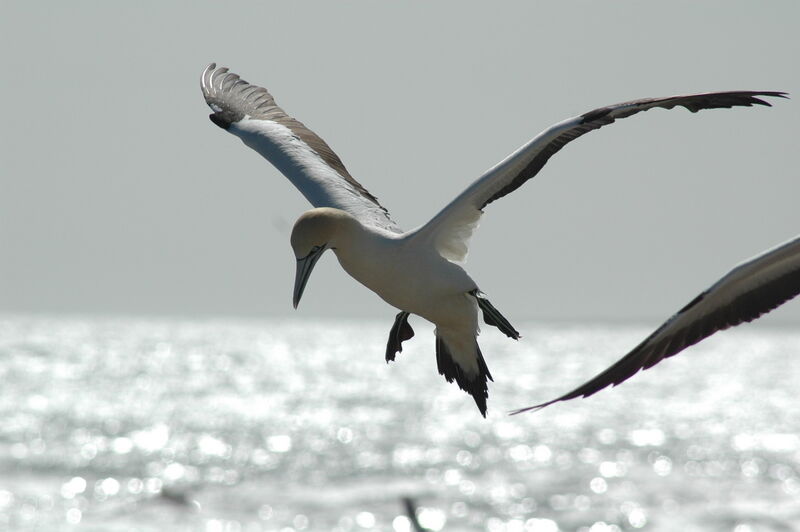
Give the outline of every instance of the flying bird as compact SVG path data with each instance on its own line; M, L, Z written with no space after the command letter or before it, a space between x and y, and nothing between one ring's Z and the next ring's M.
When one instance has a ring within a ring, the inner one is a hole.
M734 91L641 99L599 108L551 126L479 177L427 223L408 232L401 229L374 196L355 180L328 144L300 122L285 113L266 89L246 82L226 68L210 64L201 76L201 88L213 123L237 137L268 160L292 182L314 207L300 216L292 229L291 244L297 260L292 303L296 309L313 269L326 250L332 250L345 271L399 311L390 332L385 357L389 363L415 333L407 320L412 313L435 324L435 351L439 373L472 396L482 415L486 416L489 380L493 380L477 341L479 317L515 341L521 335L490 302L464 268L470 239L487 205L518 189L541 170L548 160L564 146L584 134L648 109L683 107L690 111L770 104L763 97L787 97L783 92ZM757 317L800 293L800 238L742 264L681 310L623 359L573 392L531 409L579 396L588 396L612 384L616 384L720 330Z

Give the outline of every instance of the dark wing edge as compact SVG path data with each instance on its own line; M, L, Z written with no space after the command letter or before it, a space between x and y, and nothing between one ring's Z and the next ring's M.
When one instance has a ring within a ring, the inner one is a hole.
M550 401L512 411L511 415L538 410L555 403L581 397L588 397L609 386L616 386L642 370L648 369L663 360L673 356L717 332L743 323L752 321L771 311L800 294L800 238L797 238L737 267L710 288L699 295L663 324L625 356L597 376L570 392ZM740 269L756 266L770 260L772 256L786 251L790 252L785 259L790 266L778 274L768 277L761 283L754 283L749 288L734 295L730 300L714 301L717 290L723 290L736 281L732 279Z
M378 199L353 178L339 157L325 141L302 123L289 115L277 105L271 94L264 88L245 81L226 67L217 67L216 63L210 63L201 76L201 87L206 103L214 112L210 117L213 122L224 129L248 115L252 118L274 121L288 128L312 149L331 167L355 188L357 192L379 207L391 222L387 209L380 204Z
M589 132L613 123L618 119L627 117L657 107L668 109L681 106L694 113L706 109L741 107L750 107L754 105L772 106L769 102L758 97L773 97L788 98L788 93L777 91L729 91L657 98L649 98L634 100L596 109L580 115L580 121L548 142L510 182L487 198L480 206L481 210L490 203L514 191L536 175L544 166L552 156L570 142Z
M437 367L440 375L444 376L447 382L451 383L455 381L459 388L472 396L482 416L486 418L488 393L488 381L494 381L487 366L479 346L475 344L477 356L478 370L477 374L473 376L464 371L456 361L443 339L437 333L436 338L436 353Z

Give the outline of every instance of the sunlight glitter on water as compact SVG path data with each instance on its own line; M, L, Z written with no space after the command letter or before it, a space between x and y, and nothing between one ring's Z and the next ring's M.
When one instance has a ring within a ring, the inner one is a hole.
M0 525L13 529L99 527L104 530L235 530L405 530L410 525L400 499L413 497L420 521L431 530L727 530L775 530L800 524L793 509L800 494L800 415L795 414L793 384L800 373L800 334L777 330L732 331L590 399L552 406L537 414L507 417L505 411L552 397L593 375L648 333L643 327L534 326L519 344L486 332L480 342L496 381L490 390L489 419L482 420L470 398L436 374L431 331L415 323L418 334L391 366L382 362L386 324L267 322L86 320L10 318L0 321L0 372L5 386L0 398L0 468Z

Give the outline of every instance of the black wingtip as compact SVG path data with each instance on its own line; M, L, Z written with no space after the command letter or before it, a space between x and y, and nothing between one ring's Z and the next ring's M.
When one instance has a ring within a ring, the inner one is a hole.
M788 99L790 98L789 93L784 91L761 91L754 93L757 96L763 96L778 97Z
M232 122L225 117L223 113L213 113L209 115L209 119L216 125L221 128L225 130L229 129Z
M508 412L508 415L512 416L527 412L537 412L550 405L556 402L562 401L560 398L555 400L527 407L521 408Z
M751 104L772 107L772 103L766 100L761 99L757 96L763 96L776 97L780 98L789 99L789 96L787 92L779 91L766 91L762 92L753 92L750 97Z
M586 398L594 394L596 391L585 393L575 390L567 394L546 402L513 410L508 412L508 415L516 415L527 412L537 412L547 407L556 403L578 398ZM613 384L612 387L617 385Z

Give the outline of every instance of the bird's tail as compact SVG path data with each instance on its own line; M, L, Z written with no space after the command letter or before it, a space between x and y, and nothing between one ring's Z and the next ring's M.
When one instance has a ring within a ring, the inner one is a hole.
M483 417L486 417L488 390L487 380L493 380L476 340L473 338L477 371L465 369L460 361L461 357L456 359L437 329L436 336L436 352L438 371L449 382L455 381L460 388L472 396Z

